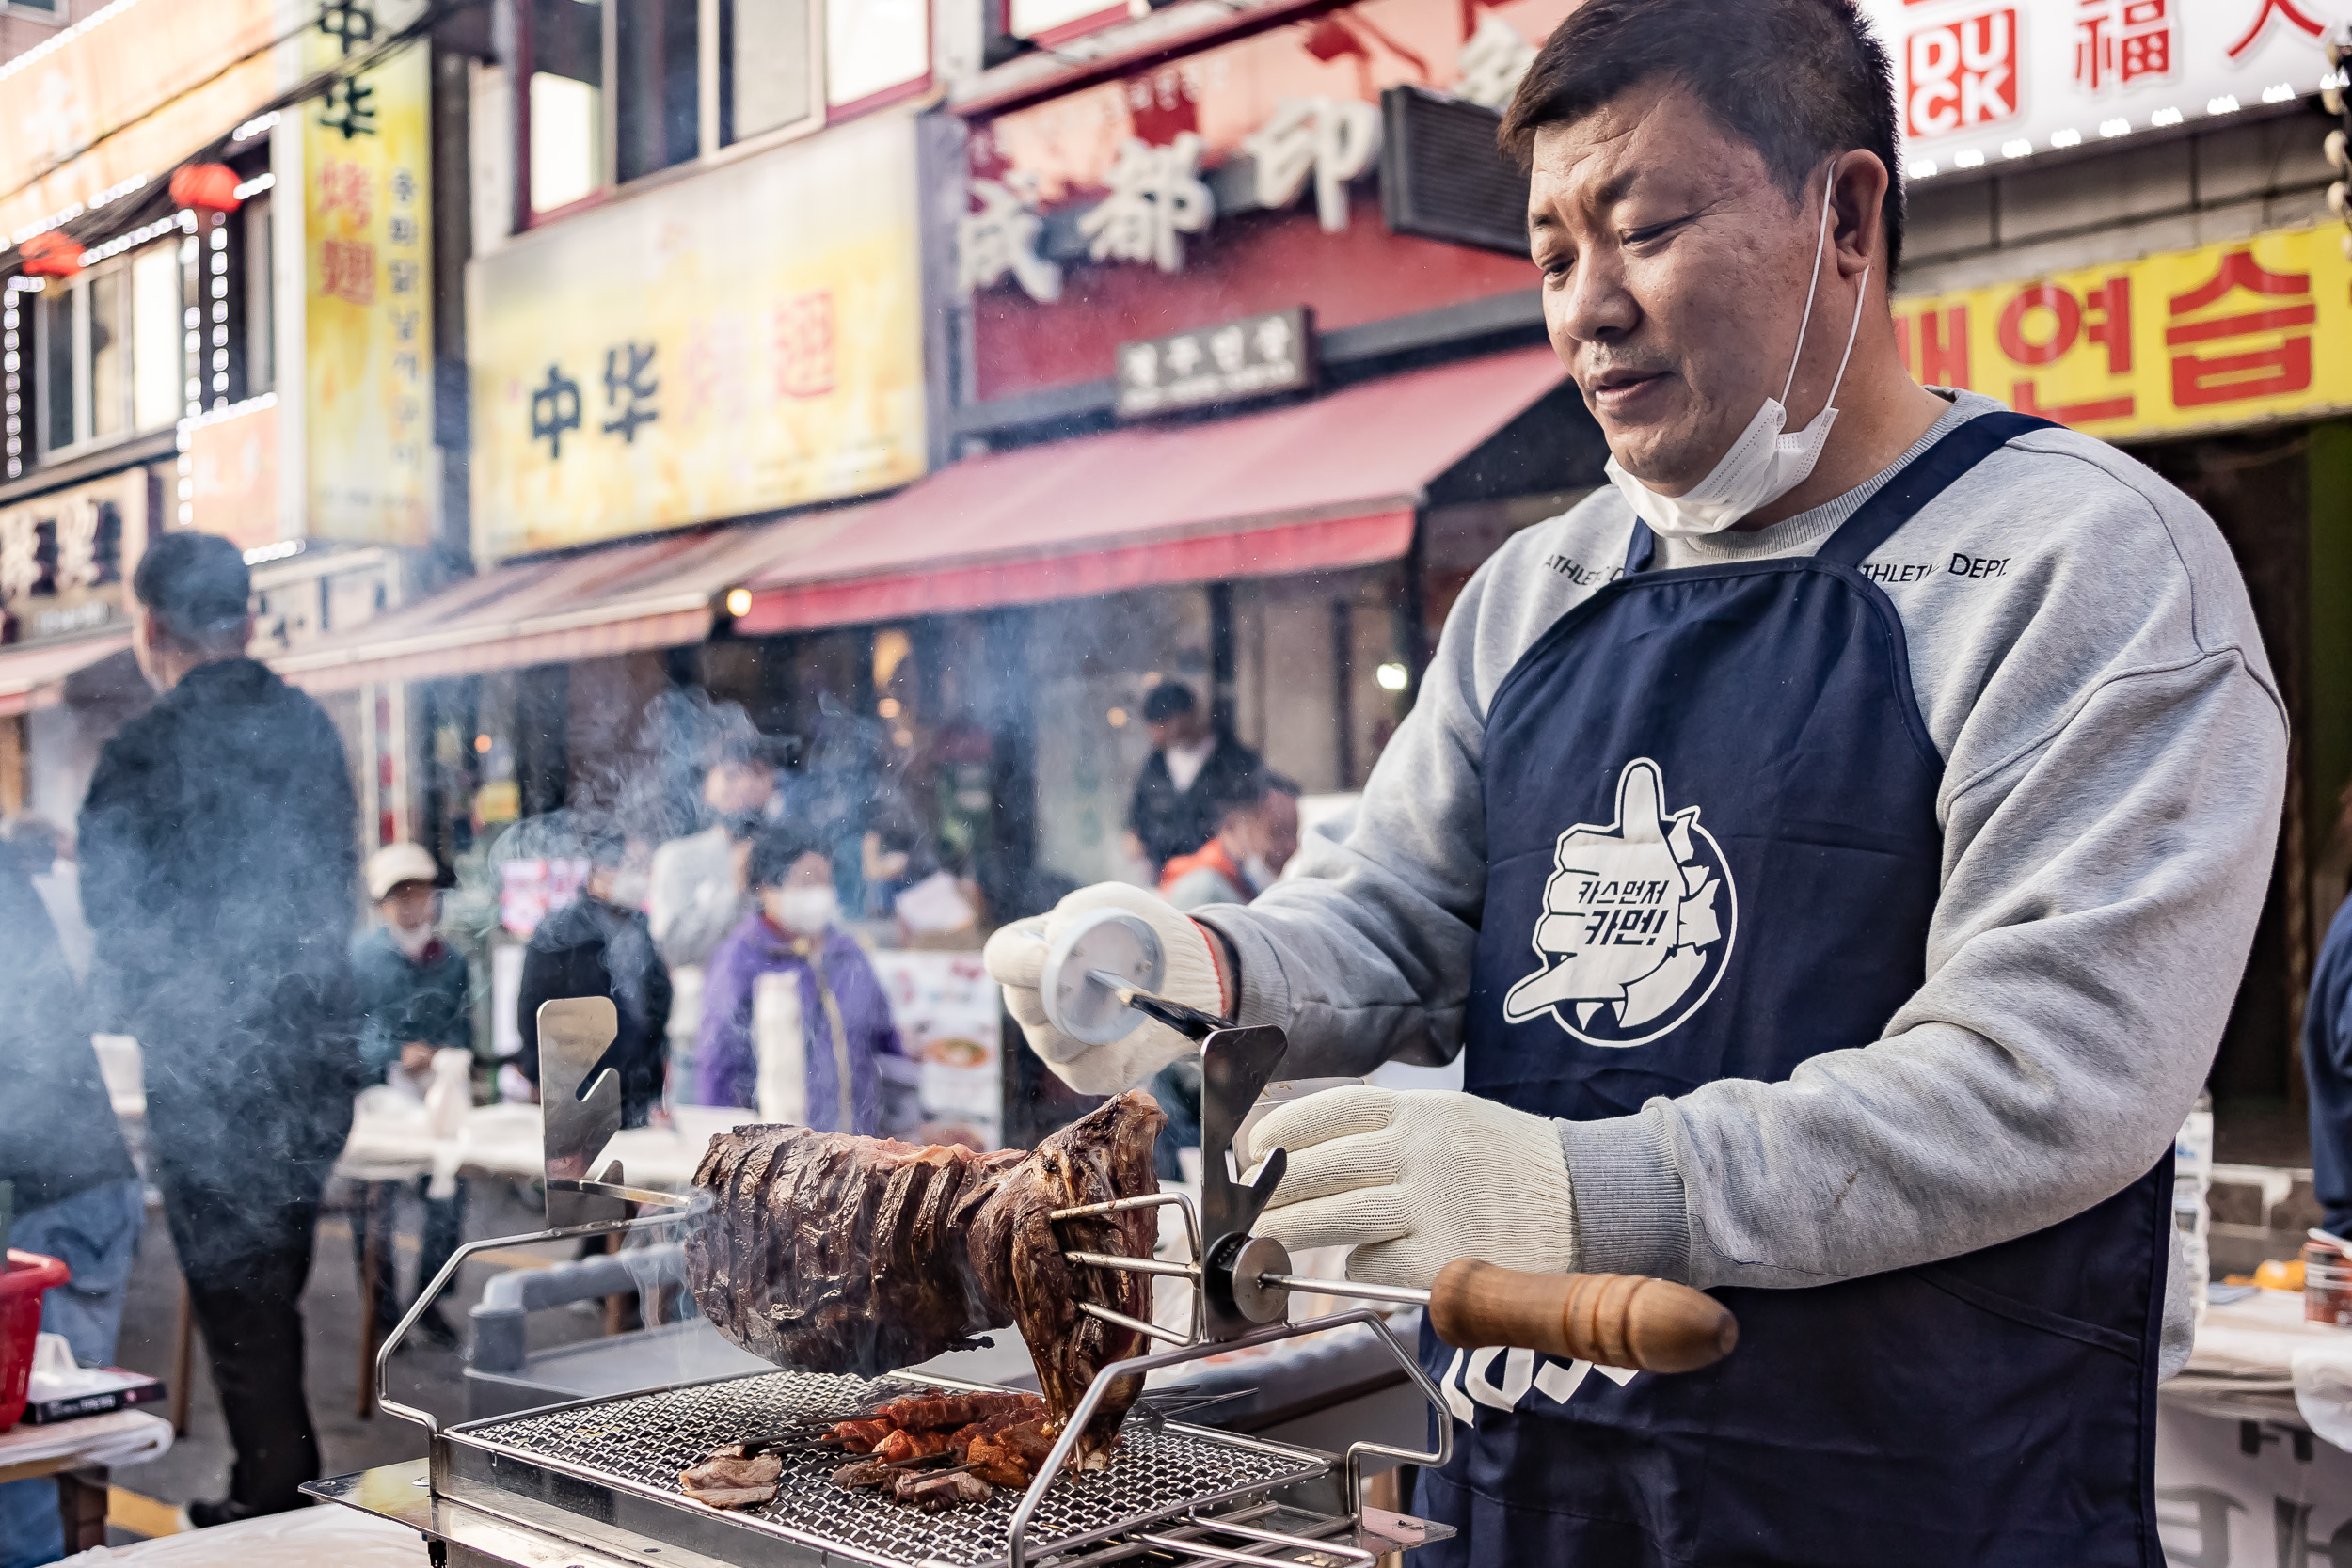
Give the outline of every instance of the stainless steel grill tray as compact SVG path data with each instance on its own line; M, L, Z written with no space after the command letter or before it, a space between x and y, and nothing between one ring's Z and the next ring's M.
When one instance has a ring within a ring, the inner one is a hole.
M722 1513L684 1498L676 1476L722 1444L775 1432L798 1416L855 1410L905 1390L841 1376L777 1371L577 1403L446 1429L435 1445L435 1491L545 1520L549 1512L734 1562L852 1561L906 1568L991 1568L1005 1561L1018 1493L1001 1490L988 1503L933 1514L866 1493L836 1488L828 1478L847 1458L830 1453L787 1455L777 1498L760 1508ZM1169 1422L1156 1433L1130 1421L1108 1470L1063 1480L1047 1492L1030 1531L1030 1558L1103 1540L1226 1499L1251 1497L1330 1472L1330 1455Z

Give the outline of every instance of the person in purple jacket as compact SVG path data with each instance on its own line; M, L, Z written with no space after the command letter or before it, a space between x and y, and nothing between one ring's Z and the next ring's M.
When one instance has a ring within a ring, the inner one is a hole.
M797 823L770 828L754 841L746 875L757 905L717 947L707 967L696 1065L699 1097L706 1105L753 1107L756 1102L760 1034L789 1025L794 999L804 1045L805 1126L875 1135L882 1129L882 1057L903 1057L901 1043L880 982L860 945L838 923L839 908L829 859L817 834Z

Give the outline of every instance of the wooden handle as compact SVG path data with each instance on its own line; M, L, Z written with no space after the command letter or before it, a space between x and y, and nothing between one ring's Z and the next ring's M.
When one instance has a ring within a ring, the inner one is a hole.
M1513 1346L1600 1365L1663 1372L1690 1371L1710 1365L1731 1353L1739 1338L1736 1318L1722 1305L1697 1290L1660 1279L1616 1275L1535 1275L1464 1258L1444 1267L1430 1291L1429 1319L1438 1338L1457 1347Z

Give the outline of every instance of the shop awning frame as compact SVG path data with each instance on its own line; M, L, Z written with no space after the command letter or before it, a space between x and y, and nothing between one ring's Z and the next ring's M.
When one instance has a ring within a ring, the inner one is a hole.
M660 536L612 547L504 564L385 614L350 632L269 657L268 661L285 679L315 694L353 689L373 682L423 680L686 645L707 640L713 626L715 598L759 557L758 530L719 529Z
M737 633L761 635L1060 599L1143 588L1368 566L1402 558L1411 547L1417 512L1430 483L1559 385L1565 374L1548 346L1487 356L1365 382L1311 401L1206 422L1140 425L965 460L880 500L774 528L774 557L743 583L751 601L733 619Z

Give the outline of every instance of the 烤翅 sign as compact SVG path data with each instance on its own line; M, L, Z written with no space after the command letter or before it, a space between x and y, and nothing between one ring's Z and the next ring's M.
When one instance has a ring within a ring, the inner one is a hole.
M2332 228L2296 230L1932 296L1896 299L1894 316L1906 364L1923 383L1970 388L2103 437L2122 438L2307 416L2352 406L2352 356L2320 349L2352 335L2352 271Z
M1864 0L1864 8L1895 60L1907 169L1914 179L1961 171L2284 102L2316 91L2328 71L2322 48L2323 34L2352 17L2352 0Z

